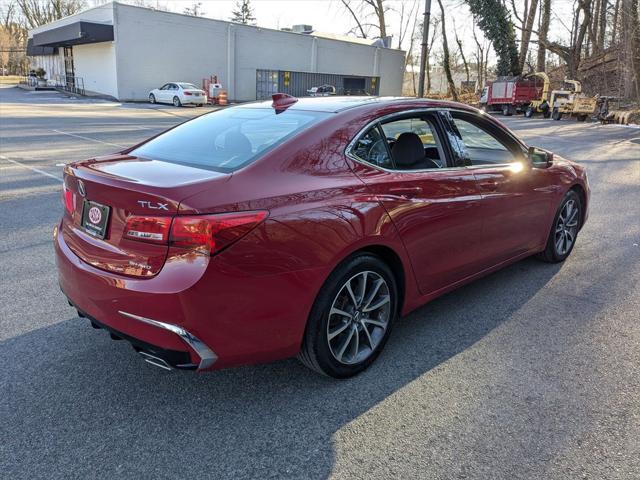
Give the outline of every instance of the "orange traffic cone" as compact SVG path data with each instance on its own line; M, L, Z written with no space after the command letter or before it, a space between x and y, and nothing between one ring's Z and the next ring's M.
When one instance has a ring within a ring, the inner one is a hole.
M226 90L222 90L219 92L218 103L219 105L224 106L228 105L228 97L227 92Z

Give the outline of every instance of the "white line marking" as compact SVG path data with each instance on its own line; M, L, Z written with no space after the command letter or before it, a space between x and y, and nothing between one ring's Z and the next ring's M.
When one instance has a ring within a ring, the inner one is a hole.
M63 181L62 178L42 170L22 163L12 159L5 157L7 156L0 155L0 159L2 159L17 165L24 168L31 170L40 174L54 179L61 182Z
M83 135L74 134L58 130L53 129L54 132L65 135L82 139L99 143L107 145L114 146L121 148L126 148L125 146L108 142L106 142L88 137L82 136Z

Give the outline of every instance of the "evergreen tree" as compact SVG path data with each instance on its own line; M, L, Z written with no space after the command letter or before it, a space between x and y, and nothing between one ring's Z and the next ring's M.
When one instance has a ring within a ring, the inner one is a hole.
M253 14L253 10L250 4L250 0L239 0L236 4L235 10L232 13L230 20L234 22L243 24L248 25L256 25L256 20Z
M486 38L492 41L494 49L498 58L497 67L497 74L500 76L513 75L519 75L521 71L514 27L510 14L504 3L500 0L465 0L469 6L472 13L478 20L478 25L483 32Z

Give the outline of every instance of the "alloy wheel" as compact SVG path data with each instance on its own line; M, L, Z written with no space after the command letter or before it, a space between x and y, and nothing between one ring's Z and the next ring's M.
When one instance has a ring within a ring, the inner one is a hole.
M557 254L562 256L569 252L575 240L578 231L579 213L579 208L577 202L571 198L564 205L561 211L556 224L554 241Z
M333 302L330 310L327 325L327 339L330 350L333 356L338 362L351 365L359 363L367 359L374 351L384 337L391 317L391 298L389 286L381 275L372 271L363 271L353 276L343 284Z

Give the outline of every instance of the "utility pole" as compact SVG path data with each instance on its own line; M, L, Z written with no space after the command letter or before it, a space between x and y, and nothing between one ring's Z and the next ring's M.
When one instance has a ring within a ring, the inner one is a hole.
M423 25L423 34L421 54L418 96L420 98L424 97L424 90L426 66L426 62L428 53L428 37L430 18L431 0L425 0L425 5Z

